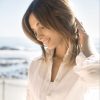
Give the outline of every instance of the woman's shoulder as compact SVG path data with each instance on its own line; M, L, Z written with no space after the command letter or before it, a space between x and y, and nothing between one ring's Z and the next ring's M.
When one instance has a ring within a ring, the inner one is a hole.
M41 54L41 56L36 57L31 60L30 67L35 65L40 64L38 63L44 60L44 58Z
M52 59L52 50L50 50L46 49L46 56L45 58L43 54L39 56L34 58L35 59L32 59L30 64L29 65L29 70L36 70L36 69L40 67L38 66L41 66L51 60L49 59Z
M43 56L41 55L32 59L31 63L36 62L43 60Z
M36 71L36 70L39 66L42 61L43 63L43 56L42 55L37 57L36 57L31 60L29 64L28 70L29 74L31 71Z

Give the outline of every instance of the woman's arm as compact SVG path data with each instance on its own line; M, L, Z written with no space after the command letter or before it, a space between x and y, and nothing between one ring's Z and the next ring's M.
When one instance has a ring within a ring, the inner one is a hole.
M26 100L34 100L33 97L32 91L31 78L31 66L28 70L28 78L27 82L26 95Z
M37 58L36 60L34 60L29 64L28 73L27 86L26 90L27 89L26 93L27 91L26 96L26 100L34 100L34 94L32 88L33 90L32 86L33 86L32 80L35 78L33 77L36 69L37 64L36 66L37 62Z
M33 100L32 96L33 96L31 91L30 84L28 84L27 89L26 100Z
M79 35L79 41L80 47L82 52L76 57L76 65L74 69L74 70L86 83L94 85L95 83L99 83L100 81L100 60L99 56L93 54L91 49L90 48L89 41L89 37L83 27L77 19L76 18L77 27L78 25Z

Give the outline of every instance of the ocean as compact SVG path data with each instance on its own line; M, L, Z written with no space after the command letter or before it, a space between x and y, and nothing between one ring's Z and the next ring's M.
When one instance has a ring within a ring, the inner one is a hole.
M30 42L26 39L22 38L8 37L4 37L0 38L0 78L12 78L23 79L27 79L27 70L32 59L41 55L41 50L40 46L39 46L35 44L30 41Z

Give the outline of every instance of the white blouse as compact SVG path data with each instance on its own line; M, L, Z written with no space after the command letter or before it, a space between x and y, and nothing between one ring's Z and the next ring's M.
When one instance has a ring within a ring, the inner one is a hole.
M49 81L51 80L52 61L52 57L53 53L51 52L50 52L48 54L48 60L45 62L43 58L43 57L38 58L37 60L33 60L29 68L28 73L28 81L27 96L27 100L84 100L84 95L86 91L87 87L87 86L92 85L96 86L99 82L100 68L100 63L99 58L93 55L92 55L89 57L85 57L83 53L81 51L79 54L76 58L76 64L73 69L69 71L67 68L69 67L67 65L66 67L67 52L64 58L62 63L61 64L56 77L54 81L54 82Z

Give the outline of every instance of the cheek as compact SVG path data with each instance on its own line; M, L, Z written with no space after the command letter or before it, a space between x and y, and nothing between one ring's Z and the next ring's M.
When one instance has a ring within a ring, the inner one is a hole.
M62 41L62 37L58 34L56 34L52 37L55 43L60 43Z
M51 37L51 45L57 46L58 45L62 42L62 38L58 36L54 35L56 36Z
M62 39L63 39L61 35L58 35L60 34L54 31L50 31L50 30L46 33L48 33L47 36L48 38L49 36L50 40L48 44L48 47L50 47L54 48L59 45L62 41Z

